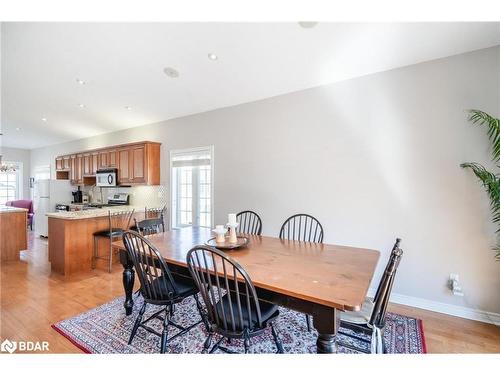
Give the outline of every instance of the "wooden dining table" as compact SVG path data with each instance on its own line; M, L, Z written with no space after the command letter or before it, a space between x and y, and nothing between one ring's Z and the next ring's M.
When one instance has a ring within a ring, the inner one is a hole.
M367 249L335 245L286 240L272 237L253 235L246 235L249 239L248 245L243 248L227 251L228 255L239 263L247 272L255 285L259 299L311 315L313 319L313 325L318 330L317 347L318 353L329 353L336 352L336 336L340 323L340 312L360 310L364 301L380 255L379 251ZM146 236L158 250L169 266L170 271L184 277L190 277L186 260L187 252L196 245L202 245L213 236L209 228L186 227ZM120 251L120 261L124 268L123 275L123 283L125 294L124 307L127 315L131 315L134 302L132 298L135 275L132 262L129 257L122 241L118 239L112 246Z

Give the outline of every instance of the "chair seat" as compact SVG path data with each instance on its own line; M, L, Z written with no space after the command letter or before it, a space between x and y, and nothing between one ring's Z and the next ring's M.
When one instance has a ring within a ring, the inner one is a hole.
M367 324L370 320L371 315L373 308L373 300L367 297L364 302L360 311L350 312L352 311L346 312L341 312L341 321L342 321L354 324L362 325Z
M152 289L156 290L160 290L161 295L154 299L162 300L161 299L165 300L173 298L183 298L192 295L196 294L198 290L192 279L184 277L179 276L174 274L172 276L175 282L177 290L177 294L172 297L169 297L169 293L175 292L174 291L171 284L165 276L155 279L152 283Z
M243 326L242 327L238 311L238 307L236 294L231 293L231 304L227 294L223 296L216 306L216 310L219 317L221 320L225 318L222 311L222 306L223 304L227 325L227 329L232 331L232 322L230 304L235 318L235 331L242 331L246 328L252 330L257 327L259 329L257 315L253 304L251 307L251 324L248 320L248 313L246 301L243 299L246 297L240 297L241 302ZM264 301L259 301L261 313L261 321L264 327L270 319L277 317L279 313L278 306ZM223 327L223 323L221 323L219 327Z
M117 237L122 235L124 231L123 229L119 228L113 228L110 233L109 229L96 232L93 233L94 236L107 237Z

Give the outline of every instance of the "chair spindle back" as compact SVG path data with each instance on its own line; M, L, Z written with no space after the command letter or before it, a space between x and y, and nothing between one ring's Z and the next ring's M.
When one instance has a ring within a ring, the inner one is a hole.
M238 230L239 233L244 233L248 234L261 235L262 231L262 223L261 219L258 214L249 210L248 210L237 213L237 222L239 223Z
M198 288L206 306L209 321L214 329L234 335L244 335L247 328L250 332L253 328L261 328L263 324L259 302L254 285L246 271L235 261L219 250L206 246L196 246L188 252L187 257L188 268ZM257 322L252 328L252 315ZM224 298L226 303L217 303Z
M322 225L317 219L310 215L306 214L297 214L288 218L283 224L280 230L280 234L279 235L280 239L294 240L308 242L322 243L324 234Z
M177 286L169 269L165 261L157 249L145 237L134 231L125 231L122 236L123 241L129 256L132 260L141 285L141 294L143 295L145 302L155 304L164 304L174 299L178 294Z
M110 233L114 230L119 229L124 231L129 229L130 225L131 219L135 211L133 208L131 211L113 211L115 212L108 211L108 220Z

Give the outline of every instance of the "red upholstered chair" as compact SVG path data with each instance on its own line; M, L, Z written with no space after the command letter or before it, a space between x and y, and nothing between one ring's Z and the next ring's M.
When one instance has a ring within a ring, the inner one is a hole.
M27 216L28 220L27 224L29 225L31 230L32 230L33 217L34 215L33 204L32 200L16 200L14 201L9 201L5 203L6 206L10 206L19 208L23 208L28 210L28 214Z

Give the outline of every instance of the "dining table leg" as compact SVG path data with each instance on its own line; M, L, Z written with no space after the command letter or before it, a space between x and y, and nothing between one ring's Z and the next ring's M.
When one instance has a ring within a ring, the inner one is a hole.
M340 311L334 308L322 307L313 313L313 323L318 332L318 336L316 344L317 346L317 353L337 353L337 346L336 337L340 323Z
M125 299L124 306L127 316L132 314L133 307L134 303L132 298L134 285L135 273L132 262L129 258L127 253L123 251L120 251L120 261L124 269L123 276L122 280L125 293Z

